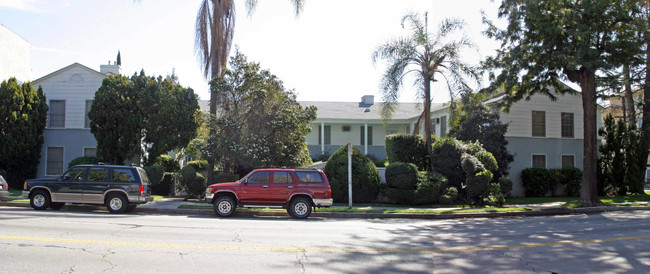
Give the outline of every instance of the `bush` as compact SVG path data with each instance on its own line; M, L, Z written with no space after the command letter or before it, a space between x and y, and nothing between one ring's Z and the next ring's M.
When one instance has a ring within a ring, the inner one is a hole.
M490 171L494 174L498 174L498 165L496 159L493 155L493 154L485 150L481 150L471 155L477 158L482 164L484 168Z
M481 162L475 157L469 154L464 154L461 158L461 167L464 172L468 175L472 175L476 174L485 170L485 168Z
M353 202L361 203L366 202L375 202L379 189L382 184L381 178L379 172L372 161L357 149L353 147L352 164L352 178ZM332 190L332 197L335 202L348 202L348 154L347 145L340 148L329 158L325 167L325 172L330 182Z
M495 205L499 207L502 207L505 202L505 198L503 194L499 192L501 191L500 186L498 183L490 183L487 191L488 195L486 199L485 200L486 203Z
M192 165L187 165L181 169L179 173L180 177L180 189L184 191L191 197L201 198L203 195L206 187L205 180L204 176L197 172Z
M70 163L69 162L68 169L75 165L92 164L97 164L102 161L101 160L101 159L97 157L76 157L78 158L74 158Z
M168 172L176 172L180 170L180 167L178 162L172 157L168 155L161 155L156 158L154 165L164 166L167 173Z
M144 169L150 182L151 182L152 186L159 184L163 179L165 171L165 170L163 166L145 166Z
M565 189L567 196L579 196L580 192L581 185L582 179L582 172L579 168L573 167L570 167L559 170L562 178L562 183L567 185Z
M441 195L443 191L447 186L448 181L444 176L439 173L435 172L427 171L421 171L418 176L419 180L417 187L415 191L415 199L413 204L431 204L438 203Z
M513 185L513 181L510 179L506 177L500 177L498 183L500 188L500 192L505 196L509 196L510 192L512 191Z
M456 201L458 195L458 191L456 187L450 186L451 187L447 187L444 192L440 197L440 203L443 204L451 204Z
M525 189L525 195L528 197L543 197L550 189L551 174L550 171L544 168L527 168L522 171L521 177L522 179L522 183Z
M169 172L165 172L161 181L157 184L152 184L152 194L156 195L169 196L171 192L171 188L173 184L174 177L177 173Z
M484 199L489 197L491 193L488 191L493 175L489 170L484 170L479 172L472 176L467 176L465 185L467 192L469 202L475 203L480 205L484 203Z
M402 134L392 134L385 137L385 145L388 161L389 163L398 162L411 163L416 165L419 170L430 170L429 157L426 146L426 141L422 135Z
M235 174L227 172L215 172L211 179L212 180L208 183L211 185L212 184L230 182L234 182L240 179L240 176L237 174Z
M191 165L197 172L207 171L208 167L208 163L207 160L197 160L193 161L189 161L187 164L187 165Z
M452 138L438 138L433 144L433 150L432 157L433 167L435 171L440 173L448 179L450 185L456 187L456 189L460 189L465 179L465 175L461 167L461 156L463 152L462 144L458 141Z
M410 163L396 162L392 162L386 169L386 181L389 187L400 189L409 190L415 190L417 186L418 182L418 171L416 165Z

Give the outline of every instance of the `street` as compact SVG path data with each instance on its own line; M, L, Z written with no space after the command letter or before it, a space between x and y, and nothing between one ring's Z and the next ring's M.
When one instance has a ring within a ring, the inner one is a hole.
M89 210L37 211L27 208L0 207L0 256L2 263L0 273L95 273L99 272L130 273L174 272L261 273L387 273L404 272L427 273L530 273L573 272L650 273L650 211L626 211L587 215L516 218L437 220L311 218L303 221L287 218L235 218L223 219L211 216L153 215L135 214L117 215Z

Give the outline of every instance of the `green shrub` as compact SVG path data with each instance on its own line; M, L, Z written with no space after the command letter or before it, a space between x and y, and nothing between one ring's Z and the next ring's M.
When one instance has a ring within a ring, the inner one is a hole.
M392 134L385 137L385 146L388 162L392 163L397 162L411 163L416 165L419 170L429 170L429 156L427 151L425 138L421 135L403 134Z
M447 187L444 192L440 197L440 201L438 201L442 204L451 204L457 200L458 192L457 188L452 186L448 187Z
M566 185L565 193L569 196L579 196L580 192L581 185L582 179L582 172L579 168L573 167L568 167L566 168L560 169L561 183Z
M500 185L497 183L490 183L487 191L488 195L486 199L485 200L486 203L498 206L498 207L502 207L505 202L505 198L501 191Z
M208 167L208 163L207 160L197 160L193 161L190 161L186 164L193 166L196 171L198 172L207 171Z
M190 165L187 165L181 169L179 173L180 177L180 189L184 191L191 197L201 198L203 196L206 186L206 182L204 176L196 171L194 167Z
M176 172L180 170L180 168L179 164L172 156L166 155L161 155L156 158L154 165L164 166L167 173L168 172Z
M152 186L160 183L162 180L164 176L165 170L163 166L145 166L144 169L150 182L151 182Z
M382 182L379 172L374 164L369 158L364 155L357 149L353 147L352 164L352 179L353 201L358 203L373 202L376 200ZM332 190L332 197L335 202L348 202L348 156L347 145L340 148L329 158L325 167L325 172L330 182Z
M152 194L157 195L168 196L170 195L174 177L177 173L169 172L165 172L163 176L163 179L157 184L152 184Z
M485 150L481 150L471 155L477 158L482 164L484 168L490 171L494 174L498 174L498 165L496 159L493 155L493 154Z
M525 189L525 195L528 197L543 197L550 189L551 174L550 171L544 168L527 168L522 171L521 177L522 179L522 183Z
M455 139L451 138L437 138L433 144L433 150L432 157L433 167L435 171L440 173L448 179L450 185L456 187L456 189L460 189L465 179L465 175L461 167L461 156L463 152L463 147L461 143Z
M426 171L420 171L418 178L419 178L417 187L415 191L414 204L431 204L438 203L441 195L443 191L447 186L447 178L440 174L436 172Z
M509 196L513 186L513 181L510 179L506 177L500 177L498 183L500 187L500 192L505 196Z
M228 182L234 182L240 179L240 176L237 174L235 174L227 172L215 172L209 184L223 183Z
M471 203L482 204L484 203L484 199L489 197L490 193L488 192L489 188L493 175L489 170L484 170L479 172L472 176L467 176L465 186L467 191L468 199Z
M418 171L416 165L410 163L396 162L392 162L386 169L386 181L389 187L400 189L409 190L415 190L417 186L418 182Z
M69 162L68 169L75 165L92 164L97 164L102 161L101 160L101 159L97 157L76 157L78 158L74 158L70 163Z
M485 168L481 162L475 157L469 154L464 154L461 158L461 167L464 172L469 176L481 172L485 170Z

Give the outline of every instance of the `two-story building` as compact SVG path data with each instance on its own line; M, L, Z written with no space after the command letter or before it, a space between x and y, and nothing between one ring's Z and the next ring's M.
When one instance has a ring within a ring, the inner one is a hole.
M0 25L0 82L7 80L12 77L14 77L21 83L31 80L31 70L29 66L30 58L30 53L31 43L1 24Z
M77 157L88 156L96 156L97 143L93 135L90 131L90 122L88 115L95 93L101 85L104 78L110 75L120 74L120 65L110 64L100 66L100 72L77 63L72 64L33 81L31 85L35 87L42 86L49 107L47 123L43 133L44 139L37 175L38 177L55 176L61 175L66 169L70 161Z

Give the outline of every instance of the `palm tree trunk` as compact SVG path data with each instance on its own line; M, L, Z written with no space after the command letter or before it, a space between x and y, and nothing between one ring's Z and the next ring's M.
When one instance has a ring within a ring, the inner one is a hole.
M430 92L432 79L425 76L424 83L425 102L424 103L424 124L426 143L427 151L429 156L430 168L431 171L434 171L434 167L432 151L432 138L431 123L430 119L431 111L431 96Z

